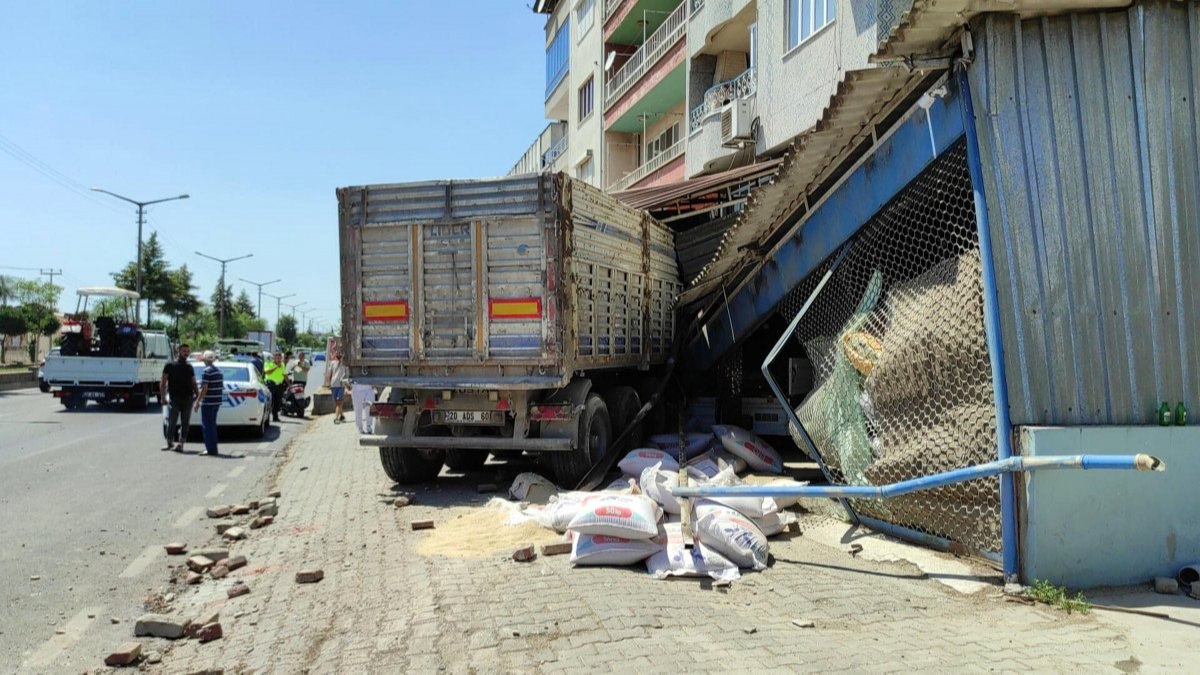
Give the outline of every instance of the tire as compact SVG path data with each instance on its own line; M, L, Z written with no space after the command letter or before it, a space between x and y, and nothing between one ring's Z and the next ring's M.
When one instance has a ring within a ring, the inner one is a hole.
M398 484L414 484L430 482L436 479L442 468L446 454L445 450L425 449L404 449L393 447L380 447L381 462L387 476Z
M251 428L251 433L254 438L262 438L265 436L267 428L267 421L265 417L260 424L256 426Z
M488 457L489 452L482 450L448 450L446 454L445 465L454 471L461 473L466 473L479 470L485 463Z
M641 408L642 402L637 391L631 386L616 386L605 391L603 397L609 409L612 426L612 438L614 439L626 430ZM627 442L626 447L633 448L640 447L643 437L644 424L640 423Z
M559 485L568 488L574 488L587 473L595 462L604 456L612 439L612 428L608 409L603 399L597 394L588 394L584 410L579 417L577 429L575 433L576 447L568 452L557 452L547 453Z
M43 379L39 379L39 389L41 393L49 393L51 389L50 385Z

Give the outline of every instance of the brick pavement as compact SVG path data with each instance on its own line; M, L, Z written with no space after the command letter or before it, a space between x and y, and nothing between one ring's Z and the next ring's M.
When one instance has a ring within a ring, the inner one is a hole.
M400 510L391 506L392 487L380 469L376 451L356 447L353 427L322 418L294 443L276 481L283 494L275 523L231 547L251 562L222 581L206 580L200 588L177 589L176 612L198 614L201 607L219 607L226 637L211 643L176 642L160 664L165 673L221 668L228 672L638 672L951 671L1110 671L1135 655L1123 631L1095 618L1005 602L993 590L966 597L948 589L906 564L871 562L797 536L772 540L773 566L762 573L747 573L728 590L697 580L653 581L640 567L571 569L566 555L515 564L507 551L476 559L421 557L414 546L425 533L409 531L409 521L426 518L441 520L487 500L473 491L477 482L504 478L486 472L416 490L417 504ZM318 584L295 584L295 572L310 565L324 568L326 578ZM237 579L247 580L251 594L226 601L224 590ZM815 628L797 628L792 619L812 619Z

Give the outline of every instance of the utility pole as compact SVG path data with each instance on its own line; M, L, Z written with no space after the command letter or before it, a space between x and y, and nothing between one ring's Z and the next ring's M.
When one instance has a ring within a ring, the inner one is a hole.
M263 293L266 295L277 300L277 312L275 326L276 333L278 330L278 323L281 315L280 311L281 303L282 299L290 298L296 295L295 293L290 294L281 296L276 296L269 293Z
M217 262L221 264L220 286L218 296L220 302L219 317L219 336L224 338L224 322L226 310L225 295L226 290L225 281L225 275L226 265L231 262L248 258L253 256L253 253L233 258L224 259L218 258L196 251L195 253L200 256Z
M144 222L144 207L151 205L176 200L188 199L191 195L185 194L173 197L141 202L129 198L97 187L92 187L91 191L100 192L133 204L138 207L137 257L135 262L136 276L136 291L139 297L137 311L137 317L140 322L140 306L142 291L142 233ZM149 301L147 307L149 311Z
M256 286L258 290L258 299L256 313L259 318L262 318L261 307L261 301L263 293L262 288L267 285L268 285L282 281L279 279L261 283L248 280L243 278L238 278L242 282Z
M53 291L53 289L55 276L60 276L64 273L61 268L57 270L51 269L47 270L43 270L39 269L40 275L44 275L49 276L49 285Z

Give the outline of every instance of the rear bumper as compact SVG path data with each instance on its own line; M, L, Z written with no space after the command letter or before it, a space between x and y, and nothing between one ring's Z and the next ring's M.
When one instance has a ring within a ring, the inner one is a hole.
M451 436L437 437L406 437L398 435L362 435L359 442L361 446L382 447L392 447L418 449L477 450L555 452L571 452L571 438L531 438L519 439L495 437L455 437Z
M356 376L352 378L355 383L394 388L433 391L455 390L460 391L480 391L535 390L555 389L565 385L571 379L560 376L545 376L473 377L393 376L381 375L379 376Z

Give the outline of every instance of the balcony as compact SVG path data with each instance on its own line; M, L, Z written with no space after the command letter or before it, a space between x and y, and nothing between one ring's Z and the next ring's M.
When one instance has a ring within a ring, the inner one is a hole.
M682 138L668 148L609 186L607 192L618 192L629 188L682 155L685 147L685 142Z
M702 102L691 110L689 114L689 134L698 130L705 119L712 115L718 114L722 107L732 101L753 96L756 92L756 71L751 67L734 78L714 85L705 92Z
M687 34L687 20L690 2L681 2L661 25L648 37L643 45L607 80L605 102L606 109L618 101L625 94L677 43Z
M565 155L568 143L568 124L561 122L553 122L548 124L509 171L508 175L517 175L557 170L556 161Z
M565 156L569 146L569 136L564 134L561 138L550 147L547 151L542 154L542 171L555 170L559 167L556 166L557 160Z
M607 20L609 16L618 9L625 0L605 0L604 5L603 19Z

